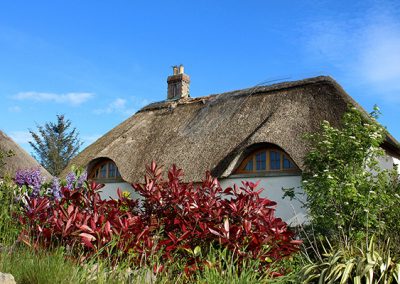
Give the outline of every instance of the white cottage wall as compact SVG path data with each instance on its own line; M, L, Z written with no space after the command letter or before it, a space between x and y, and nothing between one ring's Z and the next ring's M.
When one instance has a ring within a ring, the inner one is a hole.
M394 158L393 159L393 164L397 165L397 170L400 176L400 159Z
M388 155L384 155L386 156L379 157L378 160L378 161L380 168L385 170L387 169L391 170L392 168L393 170L394 164L398 164L400 161L392 156Z
M301 188L301 175L295 176L286 176L264 177L231 177L221 180L220 181L221 187L224 188L235 185L241 186L244 180L255 182L260 181L259 188L263 188L265 190L261 193L261 197L265 197L273 201L277 202L276 212L275 216L281 218L289 224L294 226L305 222L307 218L306 210L298 200L290 200L288 197L283 200L283 192L282 188L295 188L297 192L304 192ZM304 194L302 198L305 198Z
M301 203L296 200L289 201L291 200L288 198L282 199L284 193L282 188L296 188L296 191L302 192L301 187L301 176L284 176L280 177L253 177L255 178L233 177L221 180L220 181L221 187L225 188L234 184L240 185L243 180L254 182L261 180L259 188L264 188L264 190L261 194L261 196L277 202L276 216L281 218L285 221L292 225L296 225L302 223L306 220L306 212L304 208L302 208ZM118 199L117 189L119 188L123 191L127 191L131 193L131 198L139 198L139 195L134 190L130 184L125 182L121 182L117 183L107 183L102 189L100 193L101 198L106 199L111 199L109 198Z
M295 188L297 192L304 193L301 187L301 178L300 174L295 176L283 176L261 177L247 177L233 176L220 180L221 187L225 188L234 184L241 186L243 180L254 182L260 181L259 188L263 188L264 190L261 194L261 196L277 202L276 212L276 216L281 218L289 224L294 225L294 226L304 222L307 220L307 213L305 208L303 208L301 202L287 198L283 199L284 192L281 188ZM130 192L132 198L139 198L139 194L137 194L129 183L125 182L120 182L116 183L107 183L102 189L100 195L103 199L118 198L117 189L121 187L121 190ZM391 156L387 156L378 161L382 169L393 169L393 164L398 165L398 171L400 175L400 160ZM306 197L305 195L298 195L305 201Z
M390 155L385 155L385 156L378 158L379 165L381 168L382 169L386 169L390 170L394 168L395 165L397 165L397 171L399 174L400 176L400 160Z
M117 182L113 183L106 183L104 187L101 189L100 196L103 199L109 199L111 198L116 199L118 198L117 189L119 188L123 191L127 191L131 193L131 197L137 199L139 195L134 191L133 187L129 183L125 182Z

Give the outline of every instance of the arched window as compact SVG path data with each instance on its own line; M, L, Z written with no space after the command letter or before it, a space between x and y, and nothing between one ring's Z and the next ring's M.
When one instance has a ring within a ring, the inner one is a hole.
M237 169L235 173L239 174L243 174L272 173L295 173L300 171L299 169L288 155L283 151L277 148L263 148L252 152L244 159Z
M122 181L122 178L116 165L113 161L109 160L103 160L96 164L91 171L89 177L91 179L105 182L109 182Z

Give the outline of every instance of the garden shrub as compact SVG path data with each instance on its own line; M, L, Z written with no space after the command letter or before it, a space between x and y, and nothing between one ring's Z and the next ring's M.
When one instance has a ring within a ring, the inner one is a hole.
M396 170L384 170L380 168L378 161L385 154L381 147L387 134L384 128L376 122L379 112L377 108L367 117L362 114L352 106L344 116L340 128L335 128L326 121L322 122L322 131L308 136L311 146L311 150L306 157L305 161L306 169L303 174L303 187L307 197L306 207L309 211L312 224L317 234L327 237L332 241L336 240L342 243L353 240L358 241L366 237L368 243L368 235L376 234L377 239L391 237L400 241L397 233L400 229L400 204L399 179Z
M301 278L301 283L371 283L400 283L400 264L399 259L394 258L390 251L389 241L383 246L377 246L376 239L372 237L368 246L362 245L359 247L353 244L340 247L333 247L328 243L328 248L324 248L324 258L314 263L310 263L303 268L299 274Z
M88 254L95 254L117 260L128 256L133 262L140 264L157 252L170 261L176 259L185 260L185 272L189 274L205 265L211 265L205 257L210 247L217 249L228 249L240 262L249 259L257 259L263 267L297 252L302 241L294 240L294 234L287 228L287 224L274 216L276 203L261 196L256 183L244 182L241 187L221 188L217 180L208 173L200 186L182 182L183 171L174 166L169 170L167 179L162 178L162 169L153 162L147 169L145 183L133 185L134 189L143 197L143 201L133 200L118 190L119 199L113 200L102 200L99 195L102 185L85 182L79 187L70 188L62 185L60 199L44 195L32 195L26 197L26 205L20 220L24 227L20 239L32 246L48 246L60 245L83 250ZM161 272L165 267L161 264L153 269Z
M15 191L17 188L9 176L0 177L0 249L4 245L14 241L15 237L18 233L18 223L14 222L13 213L18 206L15 201ZM10 150L6 151L6 150L0 148L0 171L1 173L6 163L4 159L14 156L14 152Z
M0 179L0 250L3 245L8 245L14 241L18 235L20 228L18 222L15 222L15 213L19 210L19 205L15 198L15 191L17 190L17 186L13 182L11 179L6 178L4 179Z

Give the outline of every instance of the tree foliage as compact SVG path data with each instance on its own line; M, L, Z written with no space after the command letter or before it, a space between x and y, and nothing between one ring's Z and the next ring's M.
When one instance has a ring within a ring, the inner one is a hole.
M306 170L303 175L303 187L307 195L307 207L310 213L312 223L320 234L330 237L338 237L343 240L350 238L359 239L372 233L382 235L396 228L400 229L400 207L399 184L398 176L395 170L383 170L379 165L379 160L385 159L384 152L381 147L386 135L386 130L376 122L379 112L377 108L367 117L363 115L355 108L350 108L343 118L341 128L335 128L326 121L322 122L322 129L320 133L307 135L312 147L305 160Z
M37 125L37 132L30 130L29 131L32 136L33 140L28 143L33 147L35 154L35 158L39 161L41 165L49 171L49 173L55 176L59 175L63 169L67 166L68 162L77 154L82 143L78 137L79 134L76 129L71 127L71 120L65 119L64 115L57 115L57 123L50 122L46 123L42 126Z

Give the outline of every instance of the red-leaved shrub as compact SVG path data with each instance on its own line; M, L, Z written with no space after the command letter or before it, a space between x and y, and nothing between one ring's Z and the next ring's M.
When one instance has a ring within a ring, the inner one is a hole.
M87 183L84 187L71 190L62 187L62 197L59 201L46 198L28 198L26 209L20 219L24 227L21 238L26 243L48 246L53 245L65 245L82 248L89 253L101 253L108 257L115 258L134 255L138 263L145 257L157 251L170 260L178 257L186 259L187 269L194 269L205 261L200 252L206 252L211 247L231 250L239 259L257 258L263 263L278 260L298 250L301 242L294 239L293 233L287 229L287 224L274 216L276 203L268 199L260 197L261 190L257 190L257 183L243 182L242 187L221 188L217 180L208 173L200 186L182 182L183 171L174 166L168 171L168 178L163 180L161 168L153 162L146 170L145 184L133 184L134 189L144 198L139 201L128 198L118 191L119 200L102 200L99 195L102 186L94 183Z

